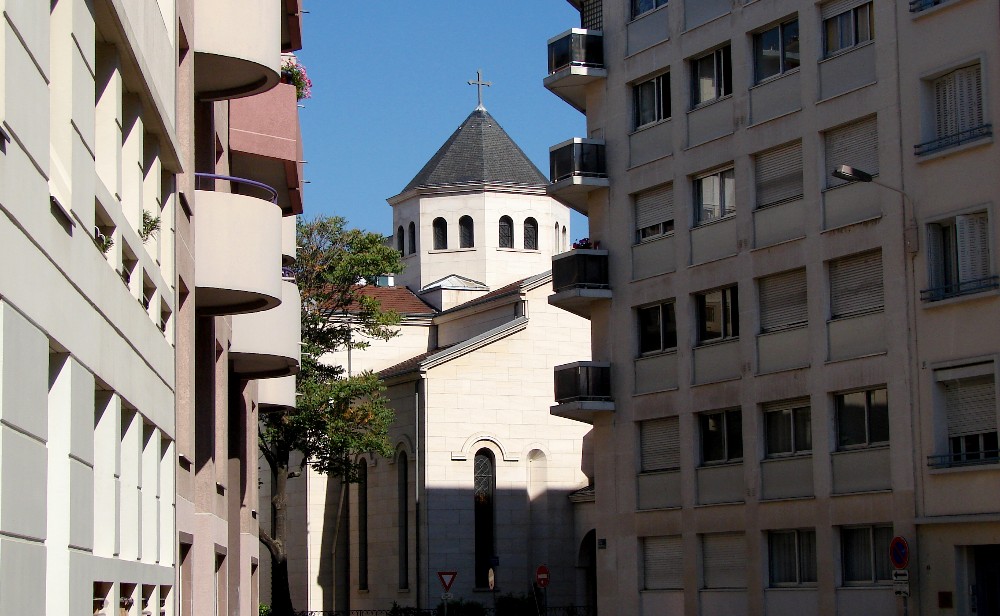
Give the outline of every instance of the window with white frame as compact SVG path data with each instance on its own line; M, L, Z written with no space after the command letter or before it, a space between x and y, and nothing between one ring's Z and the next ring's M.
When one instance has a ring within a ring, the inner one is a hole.
M631 14L633 19L647 12L654 10L654 9L667 4L667 0L631 0Z
M769 403L763 406L764 429L765 435L765 455L769 458L781 457L808 453L812 450L811 427L811 411L808 399Z
M674 303L669 302L637 308L639 343L639 350L642 355L662 352L675 349L677 345L677 336Z
M776 530L768 532L769 577L771 587L779 587L813 585L817 582L817 562L815 529L798 529L796 530Z
M701 535L703 585L705 589L741 589L747 586L746 576L748 558L746 540L744 533L716 533Z
M657 238L674 231L674 211L673 184L667 184L637 193L634 197L636 237L636 243Z
M877 117L873 116L825 131L824 136L825 161L826 169L825 178L827 187L831 188L849 183L849 181L834 177L833 173L839 165L847 165L873 175L878 175L879 169Z
M739 409L730 410L702 413L698 415L700 431L702 458L703 464L734 462L743 461L742 414Z
M927 250L928 288L922 292L922 297L926 302L998 288L998 279L993 274L989 216L986 210L957 216L927 225Z
M735 178L734 169L732 167L695 177L693 182L696 224L699 224L719 219L735 213Z
M801 198L804 194L803 183L803 162L801 141L797 141L754 155L756 206L762 208Z
M995 372L994 362L988 361L936 370L935 375L947 423L948 456L932 456L930 462L932 466L956 466L995 463L1000 462L1000 444L998 440Z
M680 466L680 452L679 421L677 416L639 422L640 440L640 472L652 472L668 470L677 470Z
M889 557L889 548L893 535L892 525L875 525L873 526L845 527L840 528L841 544L842 578L845 585L873 585L878 583L891 581L892 567Z
M979 63L956 69L934 79L929 84L929 94L932 100L927 102L933 105L933 133L927 132L928 141L915 145L915 153L919 155L926 154L983 138L992 136L992 126L985 121L981 67Z
M756 83L799 67L799 31L798 20L795 18L753 35L754 57L754 78Z
M874 19L872 2L861 3L856 0L833 0L821 6L821 15L823 20L824 40L824 52L827 57L860 44L874 39Z
M829 273L831 304L831 318L835 319L855 316L884 310L884 293L881 249L840 258L829 262Z
M734 338L739 337L739 312L737 286L733 286L700 293L695 295L699 333L698 343L721 339Z
M666 590L683 588L683 544L681 535L671 535L669 536L658 536L640 537L640 542L643 567L643 590Z
M808 319L807 304L807 281L805 268L793 270L761 278L758 280L760 325L763 333L806 325Z
M634 125L636 129L671 117L670 88L670 73L664 73L653 78L633 85Z
M691 60L692 90L692 107L732 94L732 79L731 46L727 45L705 55Z
M887 391L884 387L835 395L838 450L887 445L890 438Z

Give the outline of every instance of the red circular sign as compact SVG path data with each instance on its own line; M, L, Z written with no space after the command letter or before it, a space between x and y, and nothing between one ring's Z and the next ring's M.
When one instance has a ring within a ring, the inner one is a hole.
M536 576L535 580L537 585L541 588L545 588L549 585L550 581L550 573L549 568L543 564L538 566L536 570Z
M895 569L904 569L908 567L910 553L908 544L904 538L900 536L895 536L890 543L889 550L890 560Z

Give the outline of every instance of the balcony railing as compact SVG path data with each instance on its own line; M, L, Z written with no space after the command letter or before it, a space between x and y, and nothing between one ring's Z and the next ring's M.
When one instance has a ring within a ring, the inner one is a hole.
M582 177L607 178L604 143L585 139L575 139L565 144L550 150L550 180L554 183L570 177Z
M909 3L909 11L913 13L919 12L947 2L950 0L911 0Z
M957 133L915 145L914 150L916 155L922 155L934 152L992 136L992 125L987 123L977 127L961 131Z
M548 73L552 74L571 66L577 66L591 68L604 68L603 35L599 32L577 29L575 28L549 41L548 48Z
M201 173L195 173L196 186L197 190L215 190L215 181L227 181L231 183L231 189L233 193L262 198L276 204L278 200L278 194L276 190L267 184L249 179L217 174ZM263 197L264 193L268 196Z
M580 362L565 366L555 367L554 372L554 386L555 400L560 404L585 401L607 402L612 401L610 365L585 362Z
M575 250L553 258L552 267L554 293L569 289L609 289L608 255L606 251L586 250Z
M928 456L928 466L931 468L948 468L992 464L996 464L1000 463L1000 450L993 449L976 452L970 452L954 453Z
M931 302L959 296L967 295L994 289L1000 288L1000 276L992 276L974 280L962 281L924 290L921 291L921 300Z

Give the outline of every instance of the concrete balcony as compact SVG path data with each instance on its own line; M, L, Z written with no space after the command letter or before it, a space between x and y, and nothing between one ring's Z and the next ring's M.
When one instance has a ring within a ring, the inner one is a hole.
M612 297L609 281L608 264L608 250L576 249L552 257L553 287L554 294L548 297L548 302L552 305L577 315L590 319L593 303L600 301L609 301Z
M248 314L232 316L232 340L230 350L230 359L235 373L246 379L267 379L297 374L299 368L301 331L300 322L301 304L298 288L293 280L281 280L281 303L275 309Z
M610 363L583 361L554 367L554 392L557 405L550 407L550 414L590 424L594 423L595 416L599 413L613 412L615 409L611 389L611 378Z
M283 0L198 0L194 5L195 90L198 98L204 100L220 100L252 95L272 88L279 80L282 21L284 15Z
M229 132L232 173L237 176L252 178L276 188L278 201L285 216L302 213L303 176L302 169L303 151L295 85L282 83L269 91L230 102L230 119Z
M588 213L588 197L592 192L609 188L605 155L605 145L603 140L573 138L550 148L550 179L551 183L548 187L547 194L584 215Z
M284 377L263 379L258 382L258 401L260 412L265 413L296 408L296 377L294 375Z
M548 40L548 75L543 81L543 85L551 92L562 99L581 112L586 112L586 91L588 85L607 78L607 71L604 65L603 34L599 31L574 28Z
M280 271L281 255L281 211L274 201L274 191L269 187L249 180L206 174L196 174L199 189L196 190L195 247L198 265L196 269L196 305L199 312L206 315L239 314L271 309L281 302L282 292ZM230 189L237 192L219 192L203 188L214 187L226 182L230 183Z
M293 52L302 48L302 0L282 0L281 39L281 48L282 52Z

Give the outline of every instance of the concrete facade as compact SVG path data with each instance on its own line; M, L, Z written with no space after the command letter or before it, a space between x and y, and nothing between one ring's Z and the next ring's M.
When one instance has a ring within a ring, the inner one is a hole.
M909 541L909 614L1000 614L1000 576L990 556L998 546L996 356L1000 342L987 322L997 311L996 194L991 84L996 78L998 9L992 2L962 1L893 3L849 1L643 2L579 1L582 28L551 39L549 52L579 35L604 56L573 55L551 65L544 85L588 117L578 152L601 148L603 169L578 154L578 171L553 179L548 193L589 216L591 237L602 250L557 259L605 259L604 293L555 273L552 303L591 318L594 360L609 370L613 405L561 400L552 413L593 422L596 500L583 515L596 517L598 608L605 614L897 614L904 608L892 585L887 545L894 535ZM831 174L842 163L875 176L875 182L845 181Z

